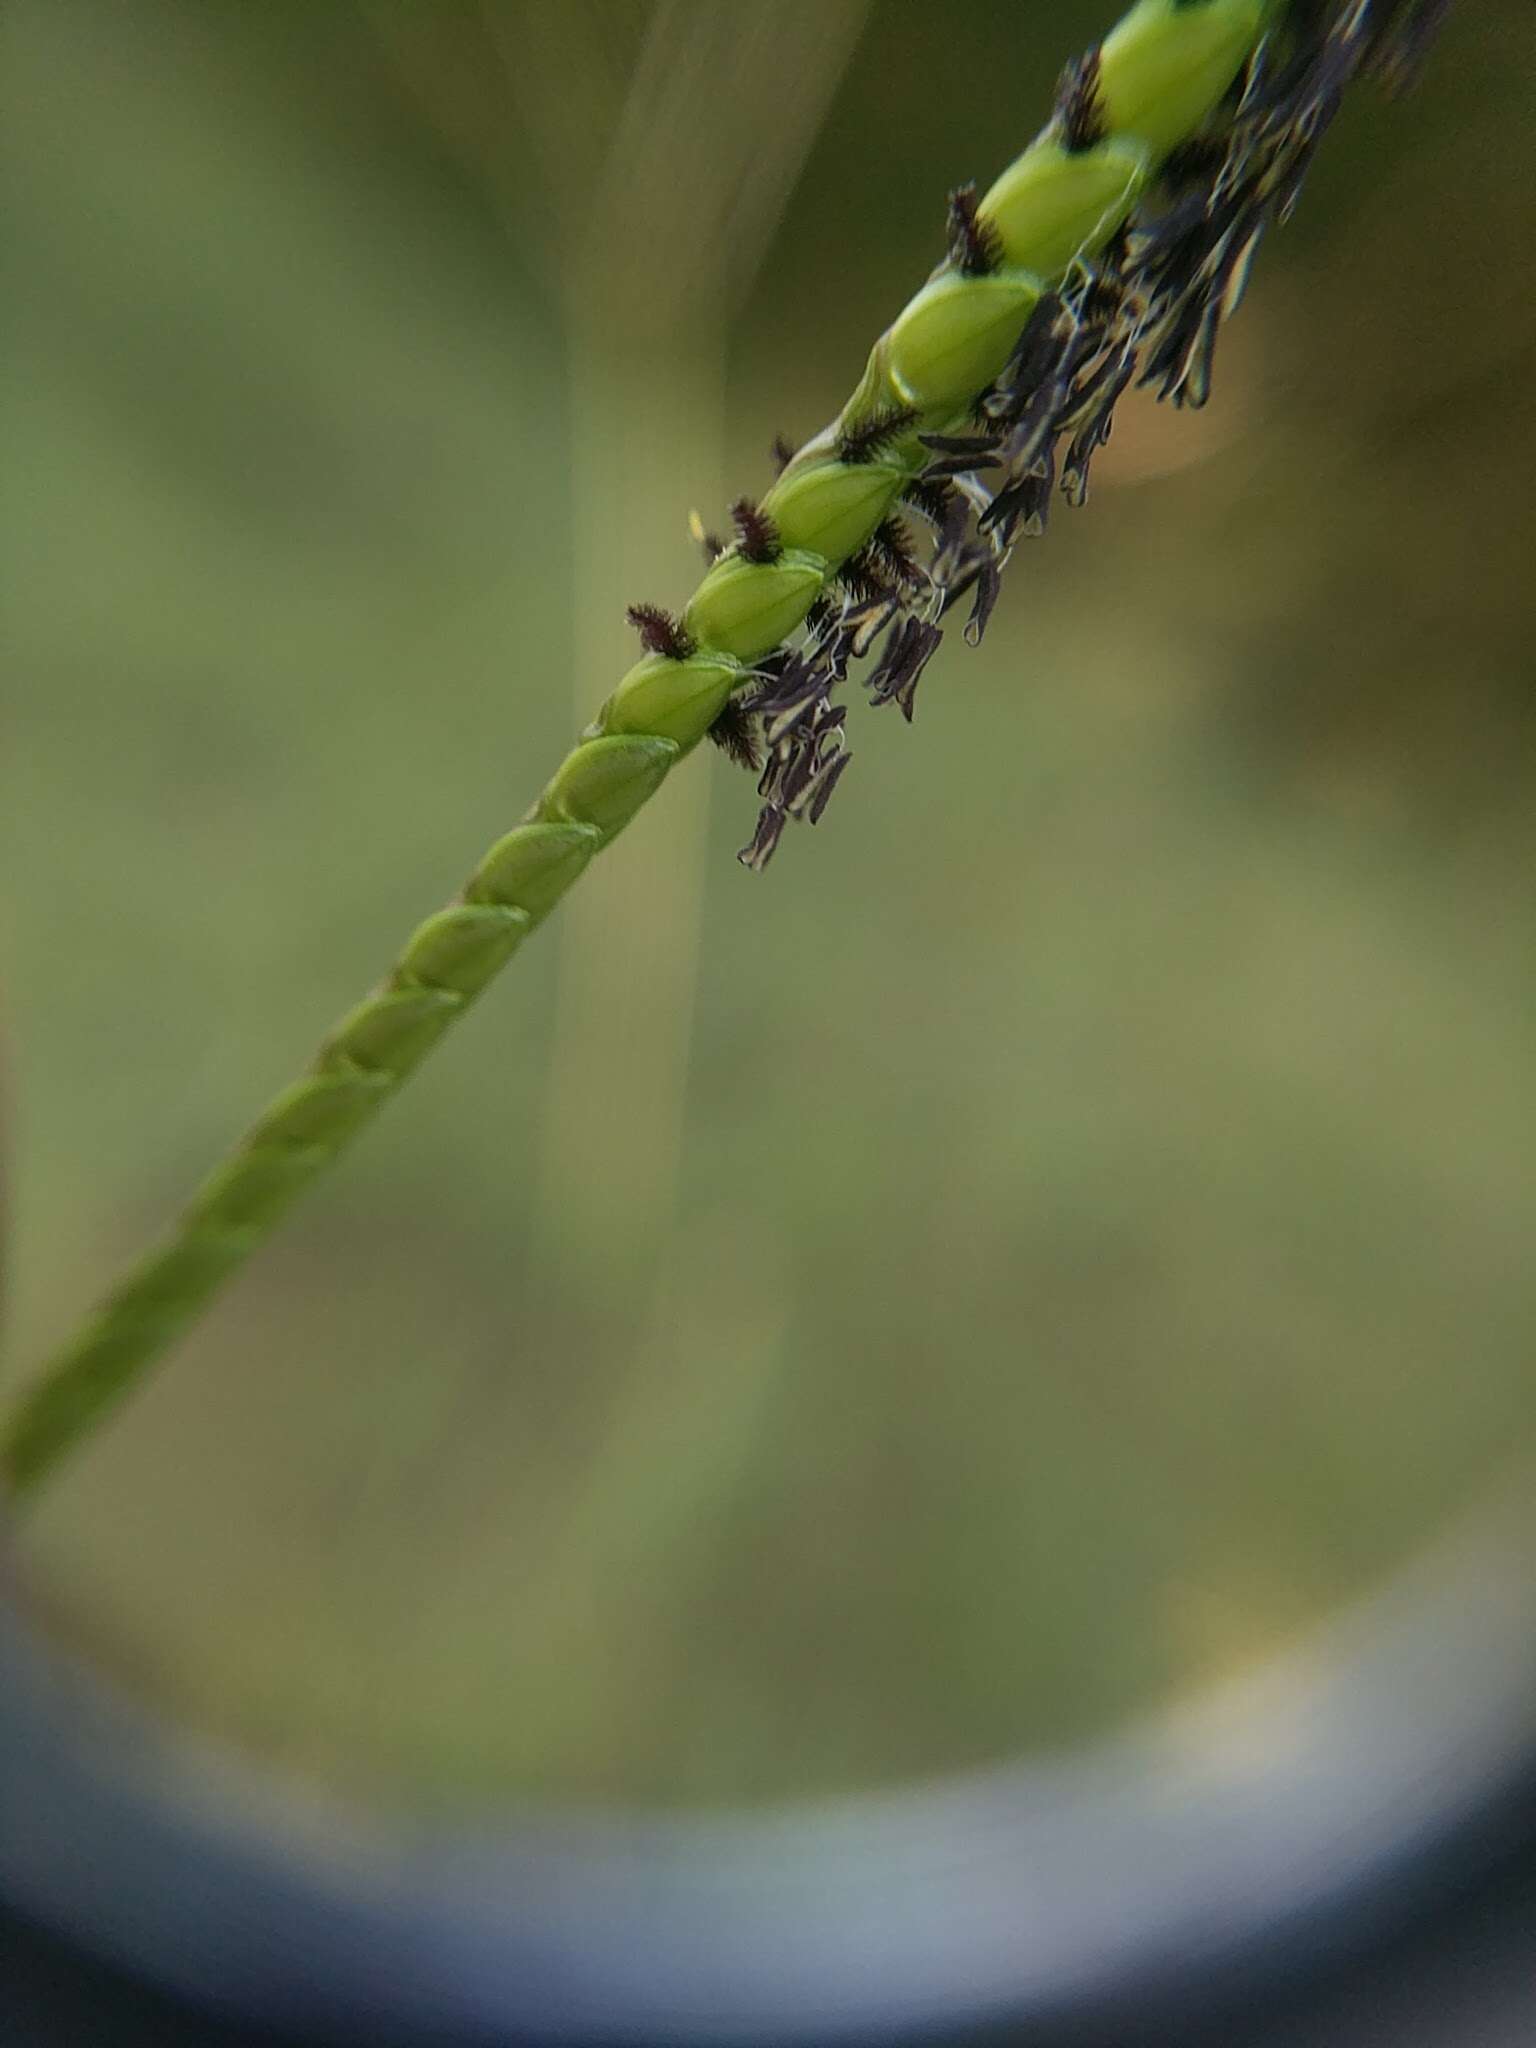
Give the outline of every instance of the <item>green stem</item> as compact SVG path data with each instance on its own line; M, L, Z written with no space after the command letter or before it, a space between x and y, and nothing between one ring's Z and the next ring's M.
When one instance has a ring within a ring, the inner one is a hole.
M769 561L729 550L707 573L683 615L684 642L644 658L624 677L522 822L491 847L458 898L415 931L385 981L330 1032L307 1073L277 1098L200 1187L166 1239L132 1268L17 1401L0 1431L0 1481L16 1496L34 1488L122 1399L274 1227L287 1208L395 1092L582 873L706 733L751 667L795 629L845 560L868 542L925 459L916 429L946 423L977 399L1006 364L1033 307L1078 257L1101 248L1126 218L1166 152L1204 125L1263 35L1276 0L1140 0L1100 49L1092 137L1072 136L1059 115L998 179L979 206L1001 260L985 275L947 264L925 284L876 345L861 382L833 426L797 453L763 503L782 544ZM906 437L849 455L838 439L871 422L901 416Z

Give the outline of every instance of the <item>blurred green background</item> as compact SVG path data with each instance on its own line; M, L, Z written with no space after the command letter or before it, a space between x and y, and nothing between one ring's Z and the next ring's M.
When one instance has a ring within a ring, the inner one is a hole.
M692 763L135 1404L59 1478L19 1538L35 1596L148 1698L336 1785L409 1806L774 1797L876 1783L1071 1740L1261 1655L1376 1578L1536 1449L1532 613L1536 27L1526 0L1462 9L1411 103L1351 105L1291 226L1267 245L1202 417L1127 406L1088 507L1021 548L984 649L948 639L910 729L856 705L853 767L820 829L793 832L764 879L734 864L755 810L751 782L714 757ZM944 191L1001 165L1040 121L1056 67L1106 23L1087 5L265 4L12 0L5 11L5 543L10 572L7 952L8 1386L42 1355L527 800L629 657L626 600L681 601L697 573L685 517L766 482L769 436L818 427L940 245Z

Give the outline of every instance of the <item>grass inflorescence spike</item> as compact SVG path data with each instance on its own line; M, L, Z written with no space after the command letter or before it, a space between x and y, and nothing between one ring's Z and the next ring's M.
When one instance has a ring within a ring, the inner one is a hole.
M876 343L856 388L833 422L799 449L774 442L776 480L761 502L737 500L730 545L693 526L709 567L681 614L638 603L628 613L643 650L521 822L489 849L456 901L417 928L385 981L326 1037L309 1072L280 1095L197 1192L163 1244L126 1274L0 1423L0 1485L15 1496L32 1488L108 1414L261 1241L287 1207L371 1119L683 757L707 736L760 776L758 826L740 858L752 869L768 863L790 821L817 822L850 762L838 692L854 663L874 655L867 694L912 718L916 687L956 606L966 605L966 639L982 637L1015 542L1043 529L1055 493L1080 503L1120 395L1138 383L1178 406L1205 402L1219 327L1236 305L1265 230L1288 215L1320 138L1353 80L1373 74L1394 92L1416 74L1448 0L1139 0L1092 52L1067 67L1047 124L981 196L965 185L949 199L948 255ZM924 560L896 507L918 515L931 542Z

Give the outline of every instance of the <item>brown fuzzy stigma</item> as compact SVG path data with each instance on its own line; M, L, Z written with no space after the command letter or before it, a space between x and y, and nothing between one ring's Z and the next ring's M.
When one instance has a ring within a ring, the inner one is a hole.
M913 407L885 406L876 409L856 424L841 428L837 436L835 450L838 460L846 464L857 464L870 461L883 452L915 423L918 416Z
M975 276L991 274L1001 266L1003 252L1000 234L995 225L979 217L975 182L969 182L948 194L948 252L950 261L965 275Z
M786 435L779 433L774 436L769 452L775 475L781 475L793 459L796 451L794 446Z
M1096 46L1065 67L1058 84L1054 111L1060 127L1063 147L1072 155L1086 151L1102 141L1107 133L1099 87L1101 63L1099 50Z
M635 628L646 651L680 661L686 659L696 651L696 644L680 620L662 608L647 603L628 606L626 613L627 620Z
M709 728L708 738L738 767L754 772L760 769L762 761L759 737L759 721L739 696L728 700Z
M738 554L752 563L766 564L777 560L783 551L774 522L749 498L743 497L736 500L731 507L731 516L736 529Z

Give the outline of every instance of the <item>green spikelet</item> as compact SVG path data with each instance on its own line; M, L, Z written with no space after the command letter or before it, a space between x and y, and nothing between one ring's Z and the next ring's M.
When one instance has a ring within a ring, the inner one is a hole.
M587 740L568 755L539 800L535 815L548 822L566 822L595 828L605 842L621 831L659 786L679 753L677 742L658 736L614 735Z
M772 562L754 562L730 552L711 568L684 613L688 632L710 653L723 653L745 663L768 653L800 625L824 586L829 566L825 558L797 551Z
M1114 232L1147 181L1151 160L1145 148L1121 141L1105 142L1076 154L1065 153L1057 141L1045 140L1025 152L996 181L980 202L979 217L996 231L1006 262L1045 277L1059 275L1076 255L1096 253Z
M980 277L947 270L932 280L907 306L889 332L890 381L899 400L923 414L945 419L993 381L1006 363L1029 316L1045 289L1044 280L1032 272L1011 269Z
M1133 139L1155 155L1163 155L1201 126L1224 94L1268 24L1281 10L1266 0L1153 0L1141 0L1106 37L1100 49L1097 89L1100 114L1107 133Z
M770 489L761 506L787 546L818 555L832 566L841 563L870 539L909 480L909 471L898 463L877 458L863 463L843 462L828 448L819 453L803 451Z
M541 920L576 879L602 843L602 833L592 825L536 822L519 825L492 846L467 884L464 895L470 903L495 905L519 911L532 924Z
M651 734L667 738L681 750L690 748L707 733L745 672L738 662L713 656L694 656L681 660L663 655L649 655L629 671L595 718L590 734Z
M1277 0L1140 0L1098 50L1074 68L1052 121L988 190L974 213L975 247L942 263L876 343L858 385L835 422L792 460L765 498L751 548L739 542L713 564L677 622L647 606L633 613L647 653L620 681L525 819L488 850L458 899L414 931L387 980L328 1034L309 1072L282 1093L199 1189L165 1242L122 1278L89 1321L24 1391L0 1429L0 1482L15 1496L33 1487L101 1421L256 1246L292 1201L330 1164L477 997L587 866L659 787L673 765L726 713L749 671L792 633L852 556L893 544L883 521L930 458L920 431L963 431L986 389L1012 356L1032 309L1075 265L1114 238L1163 158L1210 120L1269 31L1292 20ZM1420 11L1410 0L1372 20L1369 0L1342 1L1327 17L1327 34L1352 33L1371 61L1386 69L1375 43ZM839 764L820 762L816 781L800 792L814 820ZM914 672L900 672L888 688L909 709ZM910 659L925 658L922 621L911 618Z

